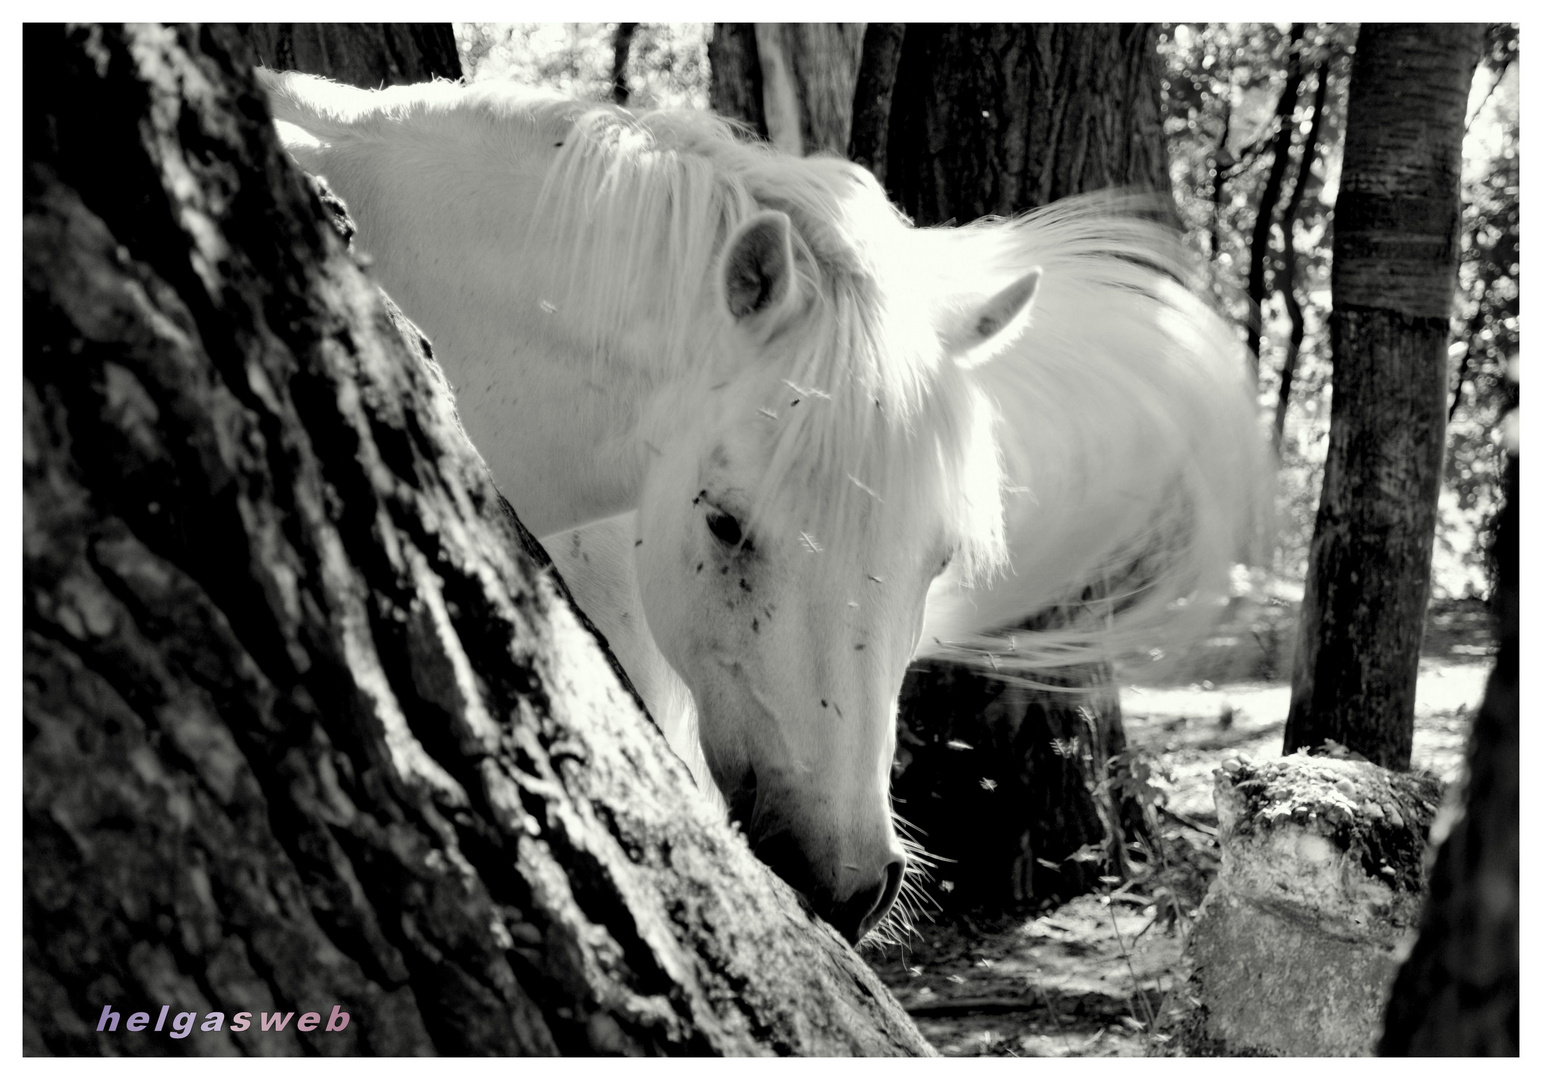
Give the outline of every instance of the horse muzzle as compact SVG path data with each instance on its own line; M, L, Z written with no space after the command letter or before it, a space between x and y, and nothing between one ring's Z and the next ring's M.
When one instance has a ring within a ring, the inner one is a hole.
M906 856L892 839L870 855L824 852L812 854L791 829L781 828L759 837L751 830L751 846L756 856L803 896L812 908L854 946L885 917L898 895L906 869Z

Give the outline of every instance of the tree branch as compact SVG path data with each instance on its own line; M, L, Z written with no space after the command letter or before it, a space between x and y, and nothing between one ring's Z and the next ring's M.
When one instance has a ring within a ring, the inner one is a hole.
M1273 144L1273 161L1259 200L1251 242L1248 293L1251 315L1248 331L1248 345L1256 384L1262 336L1262 306L1267 296L1266 270L1269 260L1269 240L1274 216L1289 163L1289 151L1294 130L1294 114L1303 75L1301 48L1305 24L1293 23L1290 34L1285 82L1276 111L1277 126Z
M1306 131L1296 181L1282 219L1284 249L1280 258L1280 287L1291 323L1289 343L1282 363L1272 436L1275 455L1279 456L1294 377L1304 336L1304 318L1301 304L1295 290L1297 252L1294 228L1311 174L1322 130L1332 57L1319 64L1310 120Z

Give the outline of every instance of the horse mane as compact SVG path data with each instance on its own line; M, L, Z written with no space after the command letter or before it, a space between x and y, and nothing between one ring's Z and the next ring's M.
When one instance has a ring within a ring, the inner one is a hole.
M1160 644L1171 651L1205 630L1229 588L1229 571L1266 527L1269 474L1242 345L1236 333L1206 302L1199 269L1173 231L1151 219L1151 197L1097 194L1069 199L1021 218L924 233L927 242L956 250L939 264L958 268L960 288L986 293L1028 264L1044 269L1029 326L1013 345L976 372L998 410L996 433L1006 477L1005 509L1010 568L984 589L972 589L952 574L937 580L929 599L920 657L947 658L1018 675ZM1037 613L1034 629L1002 631Z

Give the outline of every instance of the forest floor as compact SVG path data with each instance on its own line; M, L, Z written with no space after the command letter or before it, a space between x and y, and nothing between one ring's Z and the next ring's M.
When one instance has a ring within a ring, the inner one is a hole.
M1079 897L1057 907L1013 917L954 917L920 926L918 938L866 957L939 1052L951 1056L1143 1056L1154 1050L1150 1033L1168 995L1183 992L1186 939L1193 915L1218 867L1212 775L1224 756L1243 753L1258 761L1280 756L1289 701L1289 646L1294 612L1278 608L1241 614L1222 625L1184 670L1147 676L1122 693L1125 732L1132 747L1145 748L1165 770L1164 861L1129 882L1111 883L1102 895ZM1468 601L1432 604L1420 663L1413 765L1450 783L1461 771L1470 720L1480 702L1492 660L1488 613L1482 604Z

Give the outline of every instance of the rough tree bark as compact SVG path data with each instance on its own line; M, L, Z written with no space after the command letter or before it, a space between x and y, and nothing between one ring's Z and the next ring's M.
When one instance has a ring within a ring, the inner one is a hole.
M729 23L715 25L708 52L712 68L711 104L714 112L750 123L782 150L796 155L823 152L845 154L851 137L853 100L863 41L864 23Z
M1284 744L1285 753L1334 740L1388 768L1407 769L1410 761L1419 648L1424 626L1443 452L1447 387L1446 352L1459 253L1461 148L1467 98L1481 45L1481 26L1447 24L1365 24L1360 32L1350 89L1341 184L1335 215L1330 331L1334 358L1329 446L1310 556Z
M897 202L920 223L966 222L987 214L1009 214L1041 206L1063 197L1110 186L1144 186L1171 200L1171 188L1163 129L1159 58L1155 30L1150 25L1020 24L910 24L905 35L890 116L886 186Z
M1055 199L1110 185L1144 188L1170 198L1154 26L911 25L904 34L886 142L889 193L922 225L1028 210ZM1097 662L1044 679L1082 687L1081 693L1024 691L975 671L937 664L911 674L901 700L901 746L909 750L893 783L897 809L923 833L928 849L946 860L935 873L953 888L932 893L944 907L1014 907L1027 901L1061 900L1097 887L1100 875L1125 871L1124 836L1156 840L1153 824L1137 801L1094 793L1110 772L1117 783L1124 740L1118 694L1110 664Z
M1380 1050L1383 1056L1517 1056L1520 1051L1520 904L1519 497L1519 447L1513 447L1505 478L1505 502L1496 536L1497 588L1493 606L1500 651L1470 735L1463 812L1438 850L1420 934L1391 991Z
M240 41L227 29L28 26L24 32L23 1043L27 1053L926 1053L927 1047L878 981L693 793L687 772L641 715L537 562L460 430L445 386L419 338L402 335L279 147ZM331 1010L351 1014L343 1031L204 1031L210 1012ZM191 1037L95 1030L103 1009L157 1013L159 1005L199 1014Z
M852 125L847 157L869 169L881 183L885 181L887 170L887 142L893 90L905 33L905 23L868 23L864 33L861 49L861 62L854 91Z
M373 87L424 82L434 78L460 79L463 74L452 26L448 23L319 23L263 24L242 25L241 31L265 66L281 70L297 70L324 75L358 86Z
M742 122L763 138L768 138L762 101L762 78L753 23L715 23L708 44L710 77L709 100L712 110L720 115Z

